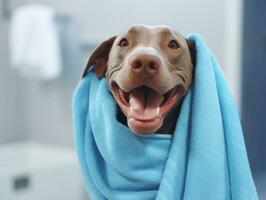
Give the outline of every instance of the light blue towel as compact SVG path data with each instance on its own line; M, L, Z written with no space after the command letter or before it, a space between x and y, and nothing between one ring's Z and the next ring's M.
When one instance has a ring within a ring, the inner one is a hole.
M233 100L222 72L215 58L199 35L192 35L188 38L195 42L197 52L194 80L191 88L184 99L173 136L160 134L147 136L138 136L132 133L130 129L118 122L116 118L117 106L114 99L109 91L105 78L98 79L92 71L80 82L76 89L73 100L73 116L76 147L83 177L89 193L93 200L107 199L112 200L227 200L253 200L258 199L250 170L239 120Z

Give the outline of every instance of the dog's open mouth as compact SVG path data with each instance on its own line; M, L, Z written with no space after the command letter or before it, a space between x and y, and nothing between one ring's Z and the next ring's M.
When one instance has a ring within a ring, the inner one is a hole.
M162 124L162 120L165 115L171 108L175 104L179 91L179 86L177 86L172 89L164 94L160 94L153 89L146 86L141 86L133 89L129 92L123 91L116 82L112 82L111 85L114 92L115 97L119 105L124 113L127 117L129 126L138 133L144 133L153 132L157 130Z

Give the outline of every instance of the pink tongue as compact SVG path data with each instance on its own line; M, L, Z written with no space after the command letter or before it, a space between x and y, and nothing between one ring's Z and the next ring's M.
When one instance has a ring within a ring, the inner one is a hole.
M146 119L147 120L151 119L157 116L157 107L158 109L163 99L161 98L163 97L151 89L146 88L145 90L144 87L140 87L133 90L130 95L130 108L132 112L133 115L138 118L144 120Z

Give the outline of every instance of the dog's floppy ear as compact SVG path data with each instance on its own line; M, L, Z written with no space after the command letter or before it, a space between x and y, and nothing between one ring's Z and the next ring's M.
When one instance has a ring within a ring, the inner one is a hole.
M196 62L196 48L194 42L190 41L191 40L186 39L187 44L189 49L192 61L193 66L195 66Z
M84 78L92 65L94 66L95 74L98 76L96 77L100 77L104 76L107 70L107 63L110 51L116 36L114 36L104 41L96 47L96 48L92 53L89 58L85 67L82 74L82 78Z

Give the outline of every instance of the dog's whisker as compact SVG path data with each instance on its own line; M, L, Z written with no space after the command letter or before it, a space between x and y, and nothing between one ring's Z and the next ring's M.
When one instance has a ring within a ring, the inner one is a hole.
M122 66L118 65L114 66L109 66L110 70L108 70L106 75L107 79L110 79L114 72L115 72L121 69Z

